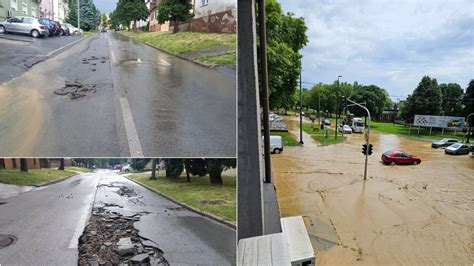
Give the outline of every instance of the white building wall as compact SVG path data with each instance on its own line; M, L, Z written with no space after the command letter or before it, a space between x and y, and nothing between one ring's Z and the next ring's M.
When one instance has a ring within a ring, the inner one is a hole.
M230 10L236 10L236 0L193 0L194 2L194 15L195 13L194 19L196 19L214 14Z

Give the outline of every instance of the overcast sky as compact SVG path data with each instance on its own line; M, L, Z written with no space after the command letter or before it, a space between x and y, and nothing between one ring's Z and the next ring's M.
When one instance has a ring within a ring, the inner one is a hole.
M119 0L94 0L94 3L96 6L101 12L110 13L114 10L118 1Z
M278 0L281 4L284 12L291 12L304 17L308 28L309 43L303 51L303 81L328 83L336 80L338 75L343 75L343 81L378 85L386 89L395 101L401 95L401 99L412 92L424 75L429 75L437 79L439 83L455 82L466 88L470 80L474 78L474 0L433 0L429 1L419 0L362 0L358 1L348 0L314 0L310 1L300 0Z

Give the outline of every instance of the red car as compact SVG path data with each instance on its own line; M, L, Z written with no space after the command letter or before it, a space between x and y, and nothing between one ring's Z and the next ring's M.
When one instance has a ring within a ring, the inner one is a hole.
M121 170L122 169L122 165L120 164L118 164L114 166L114 170Z
M398 164L402 165L404 164L406 165L411 164L416 165L421 163L421 158L417 157L418 156L411 155L401 150L395 150L391 151L388 151L383 154L381 158L384 163L387 164Z

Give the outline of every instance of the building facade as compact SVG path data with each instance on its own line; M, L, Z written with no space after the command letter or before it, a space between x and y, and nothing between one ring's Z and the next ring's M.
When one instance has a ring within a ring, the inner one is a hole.
M37 0L40 1L39 10L39 16L53 20L61 22L61 23L64 22L67 16L68 8L68 0Z
M237 15L236 2L235 0L194 0L193 7L194 16L190 23L190 30L196 32L219 33L236 33L236 19Z
M17 16L26 16L39 17L39 4L40 0L0 0L0 22L10 17Z
M20 164L21 166L20 159L21 158L3 158L5 159L0 159L0 168L9 169L20 169ZM28 169L40 169L40 159L33 158L29 158L25 160L27 160L27 163Z

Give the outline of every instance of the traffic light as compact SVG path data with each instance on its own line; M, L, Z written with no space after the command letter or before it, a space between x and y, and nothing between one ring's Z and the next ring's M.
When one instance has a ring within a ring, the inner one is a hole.
M362 147L362 152L365 156L367 153L367 144L363 144L362 146L363 148Z
M373 145L371 144L369 144L368 151L368 155L371 155L373 153L372 149L373 151Z

